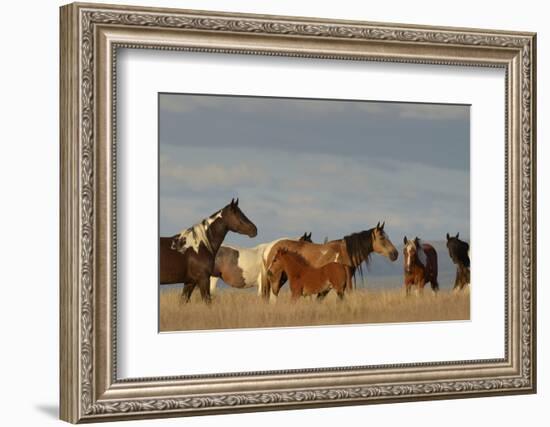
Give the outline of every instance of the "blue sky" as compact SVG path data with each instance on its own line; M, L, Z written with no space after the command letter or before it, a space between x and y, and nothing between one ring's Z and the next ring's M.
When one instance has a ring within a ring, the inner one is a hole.
M426 240L443 240L446 232L460 232L463 237L469 237L469 158L469 106L459 105L424 104L172 94L161 94L159 98L160 174L160 235L173 235L227 204L234 197L239 197L241 208L258 227L258 235L254 240L229 233L226 242L250 246L284 236L297 236L306 231L312 232L314 241L339 238L352 232L371 228L379 221L386 221L386 230L396 245L401 243L404 235L421 237Z

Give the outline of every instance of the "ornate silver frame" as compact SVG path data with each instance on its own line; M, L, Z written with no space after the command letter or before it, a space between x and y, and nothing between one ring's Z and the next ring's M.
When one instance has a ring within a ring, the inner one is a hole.
M60 133L61 137L60 300L60 418L73 423L81 422L344 405L511 394L536 392L536 285L535 54L535 33L525 33L346 21L88 4L73 4L61 7ZM116 379L116 223L115 150L116 56L118 47L161 49L360 60L501 67L506 71L506 186L506 260L505 355L504 359L263 372L167 378Z

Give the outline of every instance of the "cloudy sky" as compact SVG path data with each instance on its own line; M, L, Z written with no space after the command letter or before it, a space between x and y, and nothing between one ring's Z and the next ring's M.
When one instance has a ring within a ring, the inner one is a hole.
M172 235L209 215L229 202L234 197L239 197L241 208L258 227L258 235L254 240L229 233L225 242L249 246L286 236L297 236L306 231L312 232L314 241L339 238L349 233L371 228L379 221L386 221L386 229L394 244L400 244L405 234L429 240L443 240L447 231L469 238L469 169L470 165L469 134L469 106L451 105L199 95L175 94L159 94L160 178L160 235Z

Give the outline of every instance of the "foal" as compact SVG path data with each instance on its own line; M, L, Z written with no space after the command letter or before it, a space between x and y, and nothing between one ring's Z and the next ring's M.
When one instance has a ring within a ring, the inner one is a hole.
M347 274L345 266L339 263L332 262L318 268L312 267L302 256L297 253L288 251L285 247L277 251L268 268L268 276L279 275L284 271L288 278L292 300L296 300L302 296L309 296L317 293L317 299L321 300L326 296L331 289L335 289L340 299L344 298L344 293L346 286Z
M438 272L437 253L431 244L421 243L418 237L413 240L408 240L406 236L404 238L404 285L408 296L410 294L412 286L416 286L417 292L422 292L426 283L430 281L433 292L439 291L439 285L437 279Z

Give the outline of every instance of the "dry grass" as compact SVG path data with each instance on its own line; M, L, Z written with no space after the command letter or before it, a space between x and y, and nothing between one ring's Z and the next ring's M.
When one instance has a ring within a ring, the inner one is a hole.
M440 291L436 296L430 290L426 290L423 295L412 295L407 297L402 290L357 290L347 294L343 301L339 301L333 291L321 302L307 298L303 298L297 302L291 302L287 292L282 292L276 302L268 303L260 299L256 293L236 290L220 290L213 298L212 304L208 306L201 302L198 290L187 305L181 302L179 288L160 291L160 330L164 332L171 331L217 329L326 325L456 320L470 320L470 294L468 290L456 294L449 291Z

